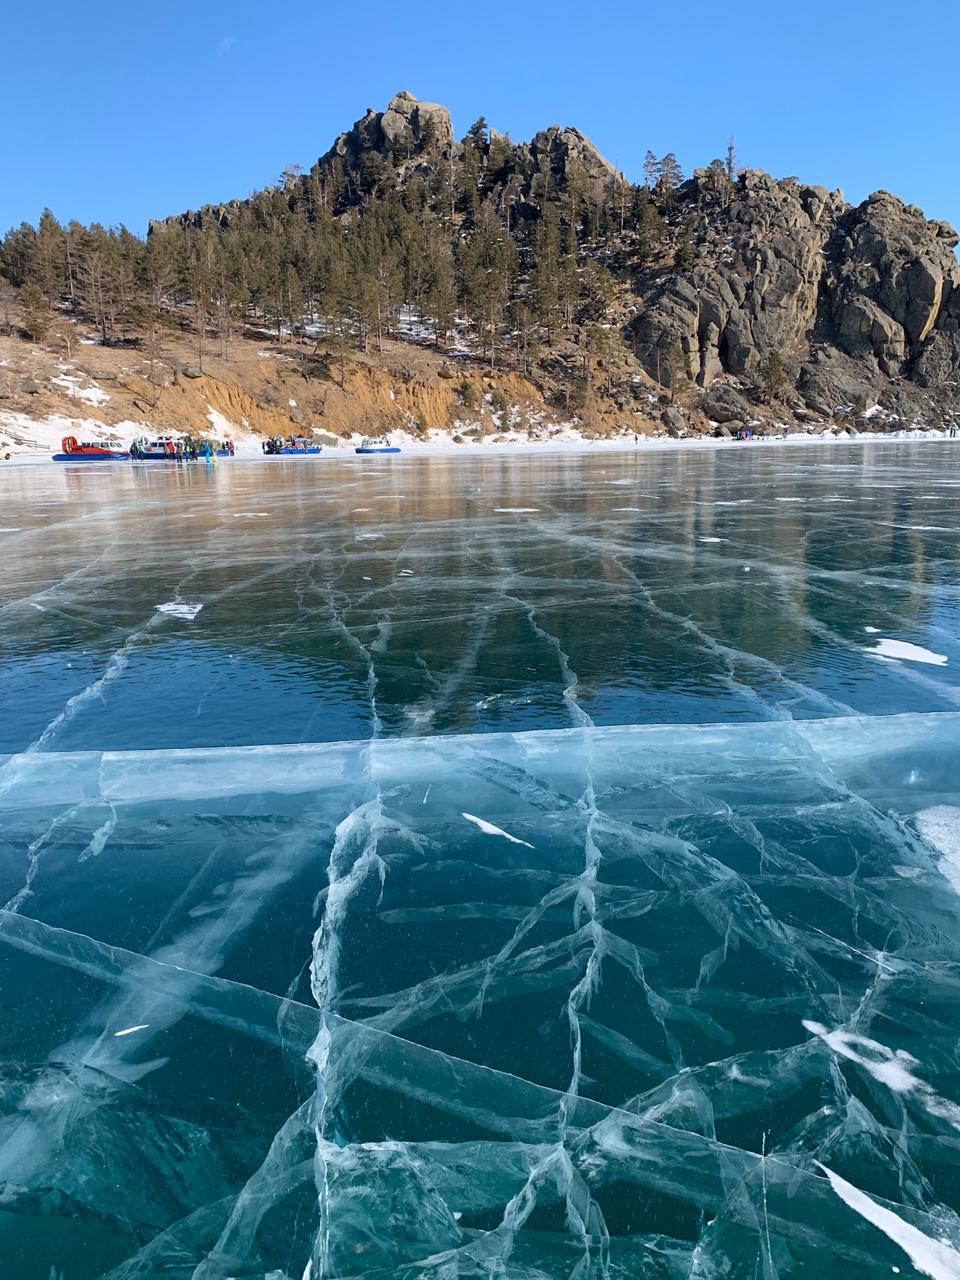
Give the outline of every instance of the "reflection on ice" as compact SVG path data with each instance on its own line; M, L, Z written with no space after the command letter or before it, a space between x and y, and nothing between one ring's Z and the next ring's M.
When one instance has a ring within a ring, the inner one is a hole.
M73 1280L264 1277L632 1276L659 1280L886 1274L952 1276L960 1247L960 1076L955 1015L960 995L960 901L950 880L960 715L698 726L591 728L568 671L565 697L574 728L547 732L150 753L29 753L3 760L0 955L6 1062L0 1082L0 1230L13 1275L47 1280L51 1267Z

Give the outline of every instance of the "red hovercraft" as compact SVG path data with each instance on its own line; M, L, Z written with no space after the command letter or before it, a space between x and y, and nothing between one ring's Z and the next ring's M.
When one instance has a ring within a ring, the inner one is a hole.
M70 462L122 461L128 459L128 453L107 447L100 444L87 442L80 442L73 436L68 436L63 438L61 442L62 452L53 455L53 460L57 462Z

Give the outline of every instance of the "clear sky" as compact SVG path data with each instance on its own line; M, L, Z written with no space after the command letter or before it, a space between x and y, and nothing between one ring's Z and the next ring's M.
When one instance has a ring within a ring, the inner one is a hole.
M59 218L146 228L147 219L250 193L295 161L307 167L369 106L381 110L399 88L450 107L458 138L479 115L519 142L552 122L580 127L629 178L639 180L646 149L676 153L686 172L723 154L730 134L736 135L738 163L839 188L855 202L881 186L960 226L960 93L956 64L960 41L960 0L682 0L575 0L488 0L480 4L370 0L333 4L326 0L157 0L148 4L27 0L8 7L4 19L3 121L0 125L0 232L49 206Z

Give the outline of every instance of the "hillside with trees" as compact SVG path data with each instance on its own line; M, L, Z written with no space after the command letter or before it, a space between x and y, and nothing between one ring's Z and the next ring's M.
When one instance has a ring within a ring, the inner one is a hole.
M848 419L865 428L952 421L960 409L960 279L954 230L882 191L855 208L838 193L738 167L734 146L687 178L673 155L647 155L641 183L630 183L578 130L554 126L519 144L479 120L457 142L447 110L400 93L385 112L368 111L308 172L294 166L249 198L152 222L144 239L121 227L62 225L50 212L9 232L0 244L0 322L14 339L59 358L76 359L78 338L124 357L112 366L135 381L124 410L159 422L178 411L174 392L185 376L233 385L256 429L284 429L288 408L265 372L252 373L252 351L287 365L283 395L296 381L310 423L338 433L380 425L463 426L481 401L524 402L530 414L577 421L589 434L626 430L694 432ZM30 408L29 393L8 379L0 394L16 408ZM348 409L365 379L368 390L361 423Z

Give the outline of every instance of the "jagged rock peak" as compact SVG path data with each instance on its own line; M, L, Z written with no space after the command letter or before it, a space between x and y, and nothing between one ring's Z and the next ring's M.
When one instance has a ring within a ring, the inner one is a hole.
M558 179L567 176L575 169L579 169L588 179L610 179L617 175L617 169L605 159L593 143L578 129L554 125L536 134L529 145L531 152L539 167L550 167Z
M354 163L363 153L373 151L385 156L398 152L412 156L430 152L436 154L445 154L455 145L450 112L442 105L420 101L407 91L401 91L393 97L386 111L376 112L368 108L364 116L353 125L352 129L339 136L324 160L338 156Z
M381 126L389 137L393 129L407 127L411 129L417 141L421 139L427 121L431 120L441 141L452 142L453 134L450 112L443 105L421 101L406 91L401 91L395 95L381 119Z

